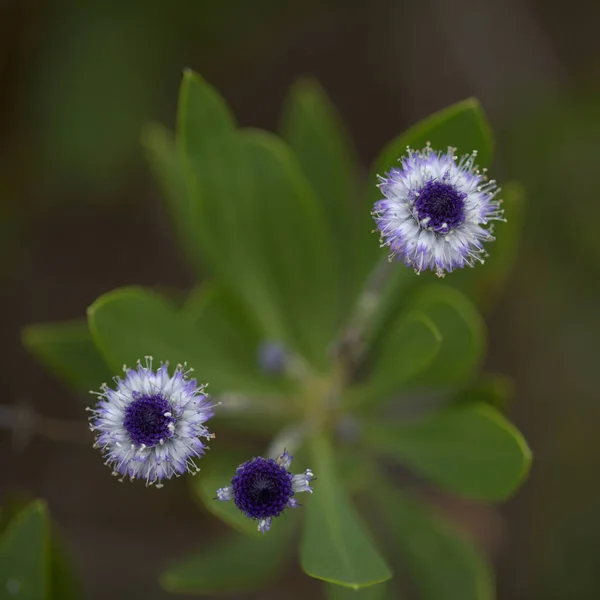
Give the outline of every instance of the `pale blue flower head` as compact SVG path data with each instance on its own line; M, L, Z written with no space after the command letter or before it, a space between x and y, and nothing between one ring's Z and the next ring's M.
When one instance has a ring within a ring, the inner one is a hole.
M421 151L407 150L407 156L402 158L400 168L393 168L380 179L379 188L385 197L375 203L373 213L381 239L381 245L390 248L390 259L397 257L402 259L407 266L413 267L416 273L429 269L441 277L447 272L484 262L484 243L493 240L491 221L504 219L497 196L500 190L494 180L488 180L484 171L480 171L475 164L477 152L458 158L453 147L446 152L434 152L429 145Z
M167 364L161 364L157 371L153 371L151 357L146 357L145 366L138 362L137 370L124 368L125 378L116 377L114 390L103 383L100 392L91 392L100 398L95 408L91 409L90 429L97 434L95 446L101 449L106 465L111 467L115 476L127 477L131 480L140 479L158 488L162 487L164 480L188 472L194 474L200 470L194 460L203 455L207 447L202 440L214 437L203 424L213 415L213 406L204 386L187 376L192 371L179 364L171 377Z

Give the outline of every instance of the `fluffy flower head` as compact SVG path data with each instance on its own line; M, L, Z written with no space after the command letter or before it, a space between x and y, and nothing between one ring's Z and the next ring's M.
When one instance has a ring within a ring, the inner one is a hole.
M314 478L312 471L308 470L301 474L292 474L289 469L293 457L286 451L276 459L256 457L240 465L237 469L230 486L217 490L217 499L221 501L234 500L236 506L250 518L258 521L258 530L264 533L270 529L272 519L278 516L287 508L296 508L298 503L294 496L297 492L313 492L309 482Z
M405 264L414 268L416 273L429 269L441 277L457 268L472 267L477 262L483 263L485 254L483 243L493 240L491 220L504 220L499 200L495 199L500 190L493 179L488 181L484 171L480 171L475 164L476 152L458 159L453 148L448 148L448 152L434 152L429 145L421 151L407 150L407 156L402 158L400 168L393 168L380 179L379 188L385 197L374 204L373 214L381 239L381 245L390 248L390 260L396 257L403 259Z
M203 424L213 415L214 406L210 401L210 396L204 392L205 386L188 377L190 371L179 365L170 377L167 364L162 364L155 372L152 367L152 358L147 356L145 366L138 361L137 369L124 368L125 378L116 377L114 390L104 384L99 392L91 392L99 397L96 407L91 410L90 429L97 434L95 446L101 449L107 465L113 469L113 475L125 478L145 480L146 484L161 488L163 480L188 472L195 474L199 469L193 460L204 454L207 447L200 439L214 437Z

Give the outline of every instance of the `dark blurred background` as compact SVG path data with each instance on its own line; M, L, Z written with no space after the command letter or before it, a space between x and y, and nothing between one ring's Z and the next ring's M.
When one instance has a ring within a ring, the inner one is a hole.
M243 125L276 129L285 92L298 75L313 74L326 87L347 123L366 169L384 143L421 117L472 94L480 98L497 133L496 179L520 179L527 187L528 201L523 247L509 284L488 316L490 331L488 369L513 375L517 391L509 412L534 448L534 468L520 494L498 510L447 499L444 503L496 563L500 600L590 600L600 598L600 434L600 396L597 383L600 327L600 196L598 189L600 122L600 4L595 0L567 4L548 0L373 0L369 1L191 0L168 2L156 0L0 0L0 305L2 405L32 406L44 416L83 421L82 401L38 366L21 346L20 331L24 324L83 317L86 307L101 293L126 283L187 289L193 274L182 259L139 143L142 124L155 119L173 126L181 70L188 65L218 87ZM86 598L166 598L156 579L166 560L207 543L225 528L196 508L183 481L172 482L160 493L149 493L141 486L118 485L103 466L83 426L53 432L61 441L36 437L28 443L10 435L5 417L0 423L0 494L20 487L46 499L83 581ZM316 595L319 586L291 569L282 585L253 598L292 598L288 578L295 578L294 593Z

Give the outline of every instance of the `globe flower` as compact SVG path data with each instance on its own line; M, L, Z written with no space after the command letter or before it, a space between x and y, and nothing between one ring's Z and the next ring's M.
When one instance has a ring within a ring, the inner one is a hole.
M258 521L258 530L263 534L270 529L272 519L278 516L287 508L295 508L299 505L295 497L296 493L313 491L309 484L314 477L312 471L308 470L301 474L292 474L289 470L293 457L286 451L276 459L268 459L260 457L256 457L240 465L237 469L229 487L217 489L217 499L221 501L228 501L233 499L238 509L245 513L247 517Z
M111 467L115 476L127 477L131 480L140 479L161 489L164 480L187 472L194 474L200 470L194 460L203 455L207 447L202 440L214 437L203 424L212 416L214 407L205 391L205 385L198 385L195 379L189 379L188 375L193 370L178 364L172 376L169 375L168 364L162 364L155 373L152 368L152 358L147 356L145 366L138 361L137 370L124 367L125 377L115 377L115 390L103 384L100 392L91 392L100 398L95 408L91 408L90 429L97 434L94 447L101 449L106 465Z
M485 255L484 243L494 240L491 221L504 219L497 196L500 190L494 180L488 181L484 171L480 171L475 164L477 152L457 158L454 148L448 148L448 152L434 152L429 145L421 151L408 150L407 155L401 159L401 167L392 169L381 178L378 186L385 198L376 202L372 213L381 237L381 246L390 248L390 260L397 257L417 272L431 270L441 277L457 268L472 267L478 262L483 263Z

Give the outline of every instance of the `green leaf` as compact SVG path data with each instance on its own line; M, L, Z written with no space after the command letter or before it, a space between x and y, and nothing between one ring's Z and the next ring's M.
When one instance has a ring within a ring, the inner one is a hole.
M266 338L284 342L308 358L316 367L324 368L327 345L334 336L337 316L337 295L334 256L325 217L291 152L276 136L257 132L237 132L229 111L214 89L195 74L187 72L182 83L178 121L177 142L181 152L192 209L191 219L203 253L214 275L244 303Z
M239 297L256 318L266 336L275 339L285 338L285 328L270 280L265 277L259 226L256 211L260 208L262 200L257 194L253 175L246 153L229 109L216 90L195 73L185 71L180 92L176 139L190 203L190 225L202 251L203 258L214 275Z
M525 215L525 192L521 185L513 182L503 185L501 195L507 223L495 223L494 234L498 241L485 245L490 256L485 260L485 264L477 266L473 269L467 268L454 272L449 280L450 284L466 293L476 304L486 310L493 306L504 287L514 265L521 242Z
M484 374L477 380L468 387L458 392L450 402L454 405L465 405L475 403L486 403L502 412L505 412L514 394L514 384L512 378L499 374Z
M440 349L431 365L417 380L424 386L448 386L463 383L470 378L479 367L485 347L485 324L476 309L469 300L458 291L448 286L440 284L431 284L418 289L411 306L427 315L441 332L442 342Z
M243 142L261 201L255 207L253 226L260 235L263 254L263 277L271 280L278 300L277 305L282 312L289 337L288 341L318 368L324 368L329 362L327 353L329 345L337 330L337 285L332 244L323 212L291 153L285 144L270 134L256 130L243 132Z
M378 181L376 175L382 175L392 167L397 165L398 159L405 155L408 146L416 150L423 149L429 141L434 150L446 151L449 146L456 147L458 155L468 154L475 150L479 151L477 163L482 167L488 167L491 162L493 150L493 139L491 129L484 111L477 99L469 98L433 114L414 125L405 132L387 144L376 161L370 180L369 196L375 200L379 193L375 187Z
M66 551L61 538L55 527L50 522L49 541L49 547L48 552L49 556L50 586L49 597L54 600L75 600L82 596L80 582L74 571L70 562L70 554ZM0 508L0 541L7 529L26 508L31 508L34 502L28 493L20 492L4 494L3 504ZM0 579L0 589L2 589L2 583ZM50 518L48 518L45 512L48 523Z
M237 535L231 535L210 545L198 554L179 560L166 570L161 577L161 584L167 591L178 593L217 594L232 592L244 592L261 587L276 575L287 563L294 548L291 537L294 527L294 517L281 517L276 520L269 532L259 538L250 538Z
M249 518L236 507L234 501L222 502L215 499L217 489L229 486L238 466L248 459L247 453L227 451L222 449L205 459L202 463L202 471L199 477L190 478L190 484L195 495L209 512L235 529L247 535L255 537L262 537L257 528L257 522Z
M339 482L334 465L332 450L328 440L321 436L315 436L311 441L312 459L315 473L319 478L318 486L306 507L306 519L301 543L300 556L302 568L310 576L330 582L357 589L373 585L390 579L392 575L385 562L376 549L371 536Z
M137 360L149 355L158 361L169 361L171 365L186 362L195 369L200 381L211 383L211 391L232 391L263 392L272 390L272 384L252 366L238 361L240 349L236 347L236 338L231 335L231 330L222 337L216 321L209 320L205 329L204 322L192 328L187 319L178 313L163 297L141 288L132 287L115 290L97 299L88 310L89 325L97 345L107 362L116 370L124 364L133 366ZM214 313L207 311L207 317L211 317Z
M258 327L239 300L223 287L211 282L205 282L189 296L180 314L193 325L199 338L211 341L213 350L227 362L229 369L234 369L242 373L257 373L262 389L280 393L292 389L291 383L282 376L261 374L258 358L259 348L264 341Z
M457 147L459 154L466 154L478 149L478 162L481 167L487 167L491 163L493 148L493 140L491 130L482 107L476 99L471 98L455 104L424 119L387 144L376 160L368 182L363 230L367 232L374 228L374 222L368 213L381 195L377 186L379 175L384 175L391 167L396 166L398 159L405 155L407 146L416 149L422 149L429 140L433 149L445 151L448 146ZM394 269L384 289L378 319L384 328L404 307L403 298L407 285L406 280L416 279L411 269L398 262L394 262ZM364 241L356 240L361 246L365 263L364 272L368 273L374 266L379 258L384 260L386 252L380 249L376 234L369 237L363 236ZM431 273L423 273L420 278L429 278Z
M351 588L345 587L338 585L325 583L323 587L325 598L328 600L386 600L388 597L388 586L385 584L379 584L355 590Z
M481 500L503 500L511 496L527 475L531 461L531 453L521 433L496 410L486 404L471 404L465 406L453 407L414 422L392 425L385 423L368 425L365 429L365 441L382 454L388 455L409 467L422 476L443 488L469 498Z
M430 318L420 312L412 312L398 320L383 341L375 358L371 374L366 382L354 390L349 391L349 404L371 404L382 401L398 390L405 384L426 369L435 358L440 348L442 340L439 330Z
M308 77L298 81L292 86L285 107L282 125L283 136L290 145L298 159L300 165L324 210L329 228L335 239L335 253L340 281L340 319L343 320L363 281L357 279L355 270L358 248L355 242L355 235L359 227L358 206L356 201L358 165L351 139L334 105L318 82Z
M94 344L92 337L86 322L71 322L29 325L23 330L22 337L24 345L42 363L75 388L84 391L97 388L104 382L110 381L112 374Z
M243 262L253 248L247 248L247 254L243 255L234 251L242 248L245 240L238 237L247 204L252 195L248 171L243 162L240 146L236 137L234 120L228 108L218 92L197 74L187 70L184 74L180 91L176 138L190 202L190 224L205 255L209 259L214 270L225 275L228 262L232 271L237 271L236 264L230 262L237 254Z
M49 598L50 586L49 525L46 506L43 502L35 501L26 507L10 524L0 540L0 589L8 591L9 595L25 600L43 600Z
M212 282L206 282L189 296L181 311L182 317L189 320L190 324L208 338L222 342L219 345L230 350L232 354L229 360L250 366L258 366L257 353L259 345L262 340L259 330L237 299L225 289Z
M51 539L50 554L51 588L51 592L50 597L54 600L77 600L83 596L80 582L70 563L70 554L65 551L61 540L57 535L55 531L52 531Z
M495 596L493 578L493 574L490 567L471 542L462 536L448 523L432 513L411 497L387 486L380 489L374 500L381 510L386 524L394 538L395 545L400 552L402 561L421 600L493 600Z
M160 125L152 123L143 130L142 141L148 161L166 201L167 209L177 233L177 240L181 243L185 254L192 265L201 273L201 239L194 225L192 203L187 189L183 164L172 133Z

